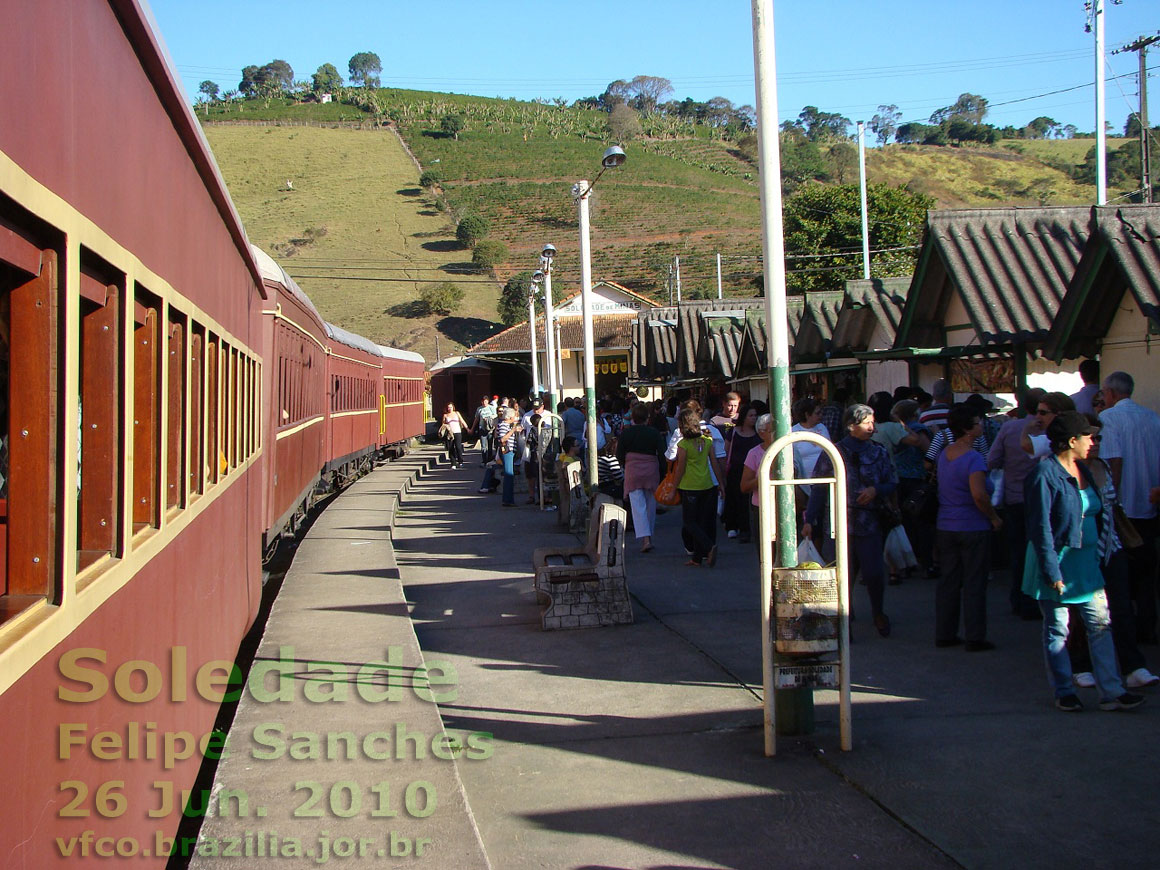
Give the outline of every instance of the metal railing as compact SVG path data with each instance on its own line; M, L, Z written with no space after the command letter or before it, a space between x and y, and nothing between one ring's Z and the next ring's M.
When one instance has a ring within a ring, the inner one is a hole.
M758 490L760 518L759 543L760 559L764 725L765 755L775 755L776 727L775 696L778 671L783 668L799 668L826 665L815 660L775 658L772 620L774 563L773 542L776 535L776 486L826 485L831 487L829 528L836 545L836 561L833 569L837 590L839 696L841 749L848 752L852 747L850 698L848 554L847 523L847 493L844 462L836 446L826 438L811 432L798 431L778 439L766 451L758 471ZM770 479L777 455L797 442L813 443L826 452L833 464L834 477Z

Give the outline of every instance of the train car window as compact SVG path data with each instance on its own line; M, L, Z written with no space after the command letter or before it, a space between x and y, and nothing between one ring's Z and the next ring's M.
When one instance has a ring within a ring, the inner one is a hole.
M183 487L186 460L185 449L186 441L187 383L186 342L187 324L185 316L180 312L170 307L168 317L167 377L168 391L167 430L166 510L184 508L186 503Z
M190 337L190 418L188 468L190 497L204 493L205 479L205 440L204 427L206 416L205 387L205 330L201 324L194 323Z
M161 300L137 284L134 296L133 364L134 368L133 425L132 435L133 451L133 533L149 528L160 528L159 496L160 474L161 370L162 366L160 317L161 313Z
M123 363L121 350L125 278L82 249L81 258L79 314L79 406L77 508L78 512L77 571L83 570L106 555L120 556L121 536Z
M241 452L241 431L243 423L242 408L242 379L241 366L242 358L237 348L231 348L231 397L232 415L230 431L230 453L231 467L236 468L240 462Z
M32 605L53 597L57 580L56 564L58 420L57 365L58 267L56 252L41 248L7 226L0 215L0 582L0 623Z
M230 345L223 340L221 344L220 357L220 416L219 431L220 457L219 461L221 477L228 476L234 464L233 445L233 433L235 418L234 412L233 351Z
M223 470L222 454L219 443L220 389L219 366L219 339L215 334L209 333L207 339L206 363L207 375L206 398L207 429L205 451L207 484L217 483Z

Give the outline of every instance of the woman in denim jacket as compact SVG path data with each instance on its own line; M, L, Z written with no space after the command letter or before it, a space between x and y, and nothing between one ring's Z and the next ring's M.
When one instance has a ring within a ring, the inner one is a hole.
M1084 708L1073 688L1071 667L1066 648L1068 633L1068 605L1074 605L1084 618L1101 710L1133 709L1143 703L1143 697L1125 692L1116 663L1103 578L1100 570L1101 540L1112 522L1111 503L1102 499L1083 461L1091 450L1094 428L1079 412L1065 411L1056 416L1047 429L1053 456L1042 460L1027 477L1024 487L1028 542L1023 592L1038 601L1043 617L1043 639L1048 676L1059 710L1076 713Z

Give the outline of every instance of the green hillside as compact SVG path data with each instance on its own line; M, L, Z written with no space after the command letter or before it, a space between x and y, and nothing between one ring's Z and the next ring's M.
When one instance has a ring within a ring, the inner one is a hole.
M594 177L609 138L605 113L547 104L381 89L373 113L350 105L251 101L211 111L206 132L252 240L276 255L329 319L388 344L415 349L434 359L437 335L443 356L494 331L499 287L515 272L535 268L540 247L550 242L559 249L555 272L566 293L579 288L577 215L570 191L575 180ZM715 130L671 119L645 119L645 137L626 143L627 164L604 175L591 199L593 274L666 299L670 263L680 255L683 292L716 292L716 253L722 254L725 294L752 295L759 268L761 221L756 168ZM867 152L869 180L932 195L939 208L1093 202L1095 189L1073 181L1066 169L1083 161L1091 140L1020 141L991 146L950 147L893 145ZM455 218L473 211L491 223L491 237L506 243L511 255L491 276L470 272L470 252L454 244ZM452 279L467 295L453 317L420 314L416 300L423 285ZM391 126L424 169L439 173L442 189L420 190L419 172ZM457 139L441 132L442 120L452 114L463 122Z

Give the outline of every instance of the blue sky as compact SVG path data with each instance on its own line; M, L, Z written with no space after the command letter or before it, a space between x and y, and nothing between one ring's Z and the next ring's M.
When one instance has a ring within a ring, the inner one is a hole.
M677 98L724 96L738 105L754 103L751 4L742 0L703 0L555 2L551 0L441 0L345 0L341 3L254 0L151 0L154 16L188 92L195 96L201 80L212 79L224 90L237 87L242 66L284 58L304 80L323 63L332 62L345 77L349 58L358 51L374 51L383 61L383 85L488 96L574 99L600 93L613 80L641 74L670 78ZM905 120L923 120L966 90L987 97L993 107L988 122L1021 126L1040 114L1085 130L1094 129L1094 57L1092 36L1084 31L1086 14L1081 0L781 0L775 4L780 119L794 118L805 104L868 121L879 104L898 104ZM1136 53L1110 54L1112 48L1160 30L1160 3L1154 0L1107 1L1107 118L1117 131L1137 104ZM1150 123L1160 122L1160 42L1150 54Z

